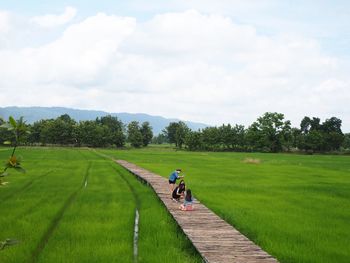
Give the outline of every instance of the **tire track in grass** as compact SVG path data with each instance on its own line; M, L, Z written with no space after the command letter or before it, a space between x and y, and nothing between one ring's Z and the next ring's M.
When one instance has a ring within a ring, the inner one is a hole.
M134 198L136 206L135 215L134 228L133 249L133 255L134 263L138 263L138 238L139 228L140 212L139 214L140 208L140 200L138 195L134 188L121 172L113 165L111 163L110 165L127 185ZM98 152L95 150L92 151L98 156L103 159L108 159L112 161L114 161L115 160L111 157L102 153Z
M134 261L135 263L138 262L138 240L139 226L140 212L139 214L140 208L140 201L139 197L136 192L134 188L121 172L114 166L111 164L112 169L116 171L116 172L125 183L126 183L134 198L136 206L135 215L134 231L133 246L133 255Z
M18 194L24 192L28 189L29 189L32 184L39 179L40 179L46 176L54 171L55 170L51 170L41 175L36 177L25 184L20 188L16 191L14 191L5 196L6 197L1 198L2 204L5 201Z
M65 202L61 208L57 213L51 222L51 223L39 242L36 247L32 254L30 262L33 263L37 261L41 253L45 247L48 242L54 231L58 226L66 210L69 208L76 198L78 194L84 186L85 181L87 181L89 174L91 166L91 161L90 161L84 176L83 181L79 188L72 193Z

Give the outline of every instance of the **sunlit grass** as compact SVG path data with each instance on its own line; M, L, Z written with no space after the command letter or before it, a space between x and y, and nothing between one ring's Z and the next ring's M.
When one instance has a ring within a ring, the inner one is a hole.
M127 160L166 177L176 168L181 167L184 171L187 184L192 190L194 195L206 205L273 255L283 262L348 262L350 255L350 156L303 155L238 153L218 153L174 151L162 148L158 150L154 149L149 149L122 151L103 151L116 158ZM260 160L260 164L243 163L247 158Z
M17 151L24 156L23 166L27 169L27 174L23 175L12 171L8 179L10 185L0 188L0 240L13 237L21 242L17 245L0 251L0 263L17 262L124 262L133 262L133 237L135 209L137 205L135 195L139 201L140 217L139 262L174 262L174 260L184 262L201 262L200 258L151 189L137 180L136 178L109 159L104 158L92 151L86 149L42 148L21 148ZM10 151L4 150L0 152L0 158L4 159Z

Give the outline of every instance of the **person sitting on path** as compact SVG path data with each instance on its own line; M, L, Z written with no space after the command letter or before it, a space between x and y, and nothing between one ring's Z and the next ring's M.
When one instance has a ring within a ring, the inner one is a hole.
M182 171L181 169L177 169L170 175L169 180L170 193L172 193L174 191L175 185L177 179L183 178L183 176L179 176L179 175Z
M184 196L184 193L186 189L184 180L181 180L178 186L177 185L173 191L172 195L172 199L175 201L180 201L180 198Z
M192 194L190 189L189 189L187 190L186 190L185 194L185 198L184 202L179 208L184 211L192 211L194 209L193 205L193 201Z

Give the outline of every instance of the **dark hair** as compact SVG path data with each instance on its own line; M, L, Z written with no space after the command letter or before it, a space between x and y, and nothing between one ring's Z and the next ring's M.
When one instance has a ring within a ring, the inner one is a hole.
M176 171L180 171L181 173L182 169L178 168L177 170L176 168Z
M179 187L178 185L179 189L180 190L185 191L185 186L186 188L185 183L184 179L183 181L182 179L179 183Z
M189 189L187 189L186 192L185 200L189 202L191 202L192 201L192 197L191 190Z

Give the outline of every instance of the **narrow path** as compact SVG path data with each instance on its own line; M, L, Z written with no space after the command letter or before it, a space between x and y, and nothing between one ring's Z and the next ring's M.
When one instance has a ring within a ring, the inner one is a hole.
M167 179L139 167L126 161L118 160L116 162L149 184L154 190L174 218L206 262L211 263L224 263L228 262L243 263L277 263L278 261L264 251L243 235L232 226L227 223L198 201L195 204L195 210L188 212L179 210L179 204L171 200L169 190Z

